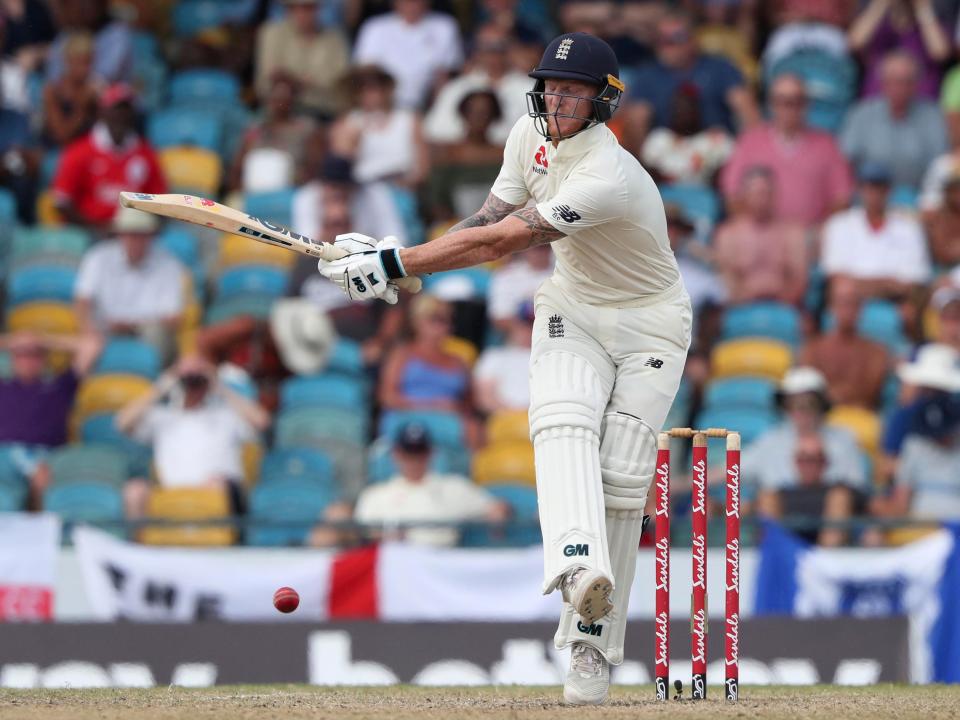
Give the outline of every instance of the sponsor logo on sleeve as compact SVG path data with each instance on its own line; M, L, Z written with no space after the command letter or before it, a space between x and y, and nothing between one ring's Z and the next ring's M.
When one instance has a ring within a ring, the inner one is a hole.
M553 215L554 219L560 220L566 223L573 223L582 219L581 218L580 214L568 205L559 205L553 207Z

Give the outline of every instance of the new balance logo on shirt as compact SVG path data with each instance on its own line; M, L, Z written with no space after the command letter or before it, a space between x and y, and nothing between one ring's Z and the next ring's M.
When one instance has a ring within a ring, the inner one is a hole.
M553 208L554 212L553 215L554 219L557 219L567 223L573 223L581 219L580 214L574 210L568 205L558 205Z
M663 365L663 361L657 358L651 357L644 363L645 366L654 368L659 370Z

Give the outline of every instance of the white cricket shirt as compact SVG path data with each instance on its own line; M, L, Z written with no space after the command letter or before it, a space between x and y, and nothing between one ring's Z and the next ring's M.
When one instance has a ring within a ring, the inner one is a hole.
M682 289L678 267L669 243L662 200L654 181L634 157L621 147L614 134L602 123L560 142L557 147L538 133L531 116L521 118L512 129L505 148L503 167L491 191L500 199L514 205L524 205L532 197L541 216L567 236L551 243L557 259L552 281L563 291L580 302L599 305L621 305L642 304Z

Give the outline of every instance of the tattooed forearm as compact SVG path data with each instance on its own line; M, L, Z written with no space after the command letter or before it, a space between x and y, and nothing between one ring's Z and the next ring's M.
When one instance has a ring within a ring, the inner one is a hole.
M565 235L551 225L543 218L535 207L529 207L510 213L515 217L519 218L525 223L529 236L527 246L528 248L537 245L546 244L558 239L565 237Z
M490 193L481 209L471 216L465 219L451 228L447 233L469 228L490 225L500 221L521 206L504 202L494 194Z

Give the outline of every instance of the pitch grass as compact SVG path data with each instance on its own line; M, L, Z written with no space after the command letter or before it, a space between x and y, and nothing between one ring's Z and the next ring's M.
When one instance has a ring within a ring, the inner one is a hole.
M960 717L960 686L880 686L852 688L825 686L799 687L743 687L739 703L729 705L723 700L721 686L710 687L707 701L655 703L650 686L615 687L605 707L573 708L561 705L559 687L430 688L407 686L380 688L327 688L297 685L225 686L203 689L163 688L146 689L0 690L0 717L4 720L70 719L125 720L201 720L277 718L281 720L343 718L380 718L424 720L490 718L664 718L761 718L765 720L824 720L828 718L875 720L946 720Z

